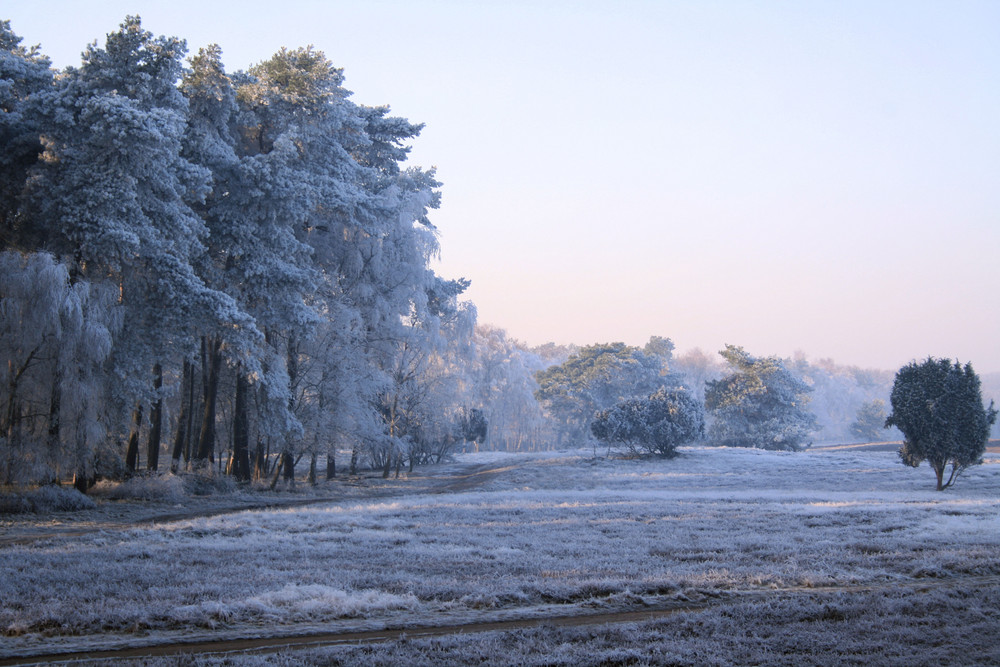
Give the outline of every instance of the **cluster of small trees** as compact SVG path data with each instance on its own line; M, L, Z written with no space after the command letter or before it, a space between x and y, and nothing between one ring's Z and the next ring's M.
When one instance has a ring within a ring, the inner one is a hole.
M539 372L537 397L564 437L585 439L589 434L610 446L621 446L631 453L672 457L680 445L704 438L707 444L793 451L799 449L818 428L818 421L808 408L811 387L776 357L756 357L731 344L720 352L730 371L715 379L704 380L704 398L698 394L704 373L695 374L696 381L671 369L673 346L668 339L652 338L644 350L619 343L583 347L565 361ZM899 455L904 463L914 467L927 460L935 473L939 491L951 485L964 468L980 463L998 411L983 404L980 381L971 366L930 358L921 364L912 363L897 372L890 399L893 413L886 415L884 401L876 399L862 404L851 427L859 438L876 440L886 428L897 427L905 438Z
M474 309L458 300L469 282L442 279L428 267L439 246L427 213L439 204L439 185L432 171L404 167L409 143L422 127L389 115L389 108L355 105L343 85L343 72L314 48L285 49L246 71L227 75L217 46L202 49L185 68L183 40L152 36L131 16L101 45L88 46L78 67L55 73L37 48L24 48L7 21L0 23L0 346L5 363L0 380L0 481L41 480L73 475L82 489L100 472L136 470L144 450L147 468L157 469L161 449L168 450L173 466L206 467L228 449L227 469L240 481L268 474L290 478L299 457L328 457L328 473L334 447L350 441L384 468L440 455L441 445L462 438L457 420L462 406L453 358L467 352L475 324Z
M677 446L705 437L711 444L797 450L815 427L815 418L807 409L809 387L792 375L777 357L758 358L733 345L720 352L730 371L719 379L704 379L701 374L688 375L672 370L674 346L669 339L653 336L643 349L619 343L585 346L561 363L539 372L537 398L557 425L560 438L584 441L591 435L610 445L620 445L633 452L672 456Z

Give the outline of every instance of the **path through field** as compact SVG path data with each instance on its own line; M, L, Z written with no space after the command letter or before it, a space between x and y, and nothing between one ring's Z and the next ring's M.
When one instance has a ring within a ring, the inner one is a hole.
M533 628L591 626L644 622L730 604L735 600L779 598L795 595L817 596L905 589L921 592L942 588L977 587L1000 588L1000 576L976 576L876 585L827 586L815 588L806 587L745 591L734 591L695 602L684 603L672 602L644 604L640 608L606 612L581 612L568 615L555 615L542 618L518 619L439 625L414 625L399 629L347 632L317 632L305 634L286 634L240 639L193 641L174 641L170 643L128 648L40 654L0 659L0 667L19 665L100 662L176 656L217 656L299 650L342 645L361 645L408 639L491 632L506 632Z

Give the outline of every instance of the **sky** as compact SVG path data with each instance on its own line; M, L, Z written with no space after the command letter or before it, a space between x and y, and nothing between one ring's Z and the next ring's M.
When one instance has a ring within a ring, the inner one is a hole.
M434 269L448 278L467 277L480 322L496 325L527 344L621 342L643 344L652 334L672 338L680 352L697 347L712 353L730 342L755 354L835 359L838 363L888 369L931 356L971 361L979 372L1000 372L1000 106L1000 2L987 1L613 1L254 1L0 1L0 14L29 45L38 44L58 68L78 64L82 50L136 13L150 32L186 38L191 53L210 43L220 44L228 71L244 69L284 47L315 45L343 70L356 103L390 106L395 114L426 125L411 154L412 165L437 168L444 201L431 218L440 231L441 257Z

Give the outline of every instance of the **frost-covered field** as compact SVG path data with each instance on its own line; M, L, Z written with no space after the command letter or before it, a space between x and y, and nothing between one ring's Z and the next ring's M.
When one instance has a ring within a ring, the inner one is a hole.
M476 655L491 656L490 663L590 664L603 659L643 663L780 662L780 656L811 655L809 662L851 662L913 664L964 663L948 651L959 644L976 645L979 658L1000 659L1000 637L975 627L991 628L1000 597L1000 457L991 454L947 492L934 492L931 471L902 467L894 452L847 448L788 453L690 447L672 461L592 460L591 452L475 458L420 475L455 476L471 469L466 492L410 495L273 511L256 511L2 547L5 575L0 582L0 655L189 638L425 625L518 617L541 617L726 596L726 603L647 624L603 629L548 629L396 642L377 647L329 649L259 660L370 663L478 661ZM924 650L914 633L936 637ZM842 586L875 586L859 592Z

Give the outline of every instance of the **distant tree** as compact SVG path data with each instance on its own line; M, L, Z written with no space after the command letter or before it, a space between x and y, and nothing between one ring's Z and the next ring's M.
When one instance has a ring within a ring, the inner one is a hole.
M773 450L798 450L815 427L817 419L807 409L809 387L787 370L781 360L775 357L753 357L740 347L728 345L720 354L730 365L733 372L719 380L708 382L706 390L706 408L714 419L708 431L710 441L716 445L750 447Z
M677 447L702 436L704 432L704 412L701 404L686 391L661 388L648 397L622 401L613 407L598 413L591 425L592 432L596 438L610 446L621 444L634 453L645 453L669 458L675 455Z
M550 367L535 374L539 386L536 397L550 416L560 423L559 440L567 438L585 440L590 434L590 425L596 411L607 409L624 399L648 396L661 387L676 384L676 378L668 374L666 366L672 344L667 339L653 339L654 353L620 343L598 344L584 347L560 365Z
M684 387L688 389L697 400L704 402L705 389L708 382L719 379L725 374L727 369L726 364L714 355L709 355L700 349L696 348L672 359L671 370L681 376Z
M851 433L864 442L873 442L883 438L886 418L885 402L880 399L876 399L865 403L858 409L856 420L851 426Z
M981 464L991 426L995 422L997 414L992 401L987 409L983 404L980 380L969 363L964 366L950 360L929 358L922 363L912 362L898 371L890 398L892 411L884 425L898 427L904 435L904 442L899 453L904 464L915 467L926 459L936 474L937 490L942 490L952 485L962 471L972 465ZM948 480L944 479L945 470L950 464L951 470Z
M538 388L534 373L544 366L544 362L523 344L508 336L504 330L487 325L478 325L475 333L474 358L470 361L467 373L470 384L472 405L482 411L488 427L483 447L490 450L519 451L524 448L536 448L552 440L543 436L543 429L547 423L533 392Z
M460 439L467 443L471 442L476 444L477 450L479 445L486 439L488 431L488 423L483 411L477 408L463 408L460 410L457 422L457 429Z

